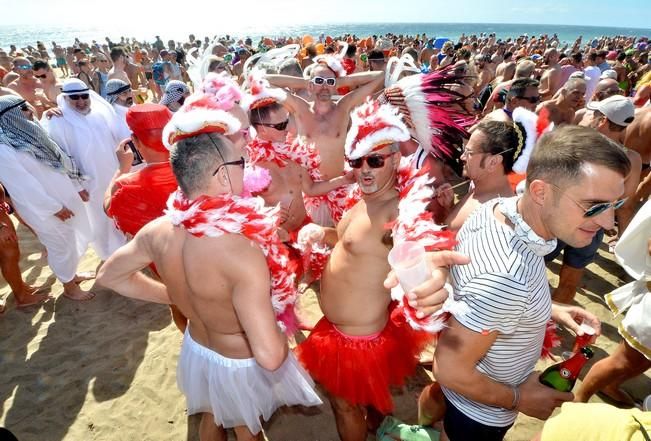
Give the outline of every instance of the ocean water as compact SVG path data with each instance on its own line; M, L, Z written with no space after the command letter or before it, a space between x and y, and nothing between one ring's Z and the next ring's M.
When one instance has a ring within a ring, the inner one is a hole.
M525 33L529 35L558 34L560 41L572 42L581 34L584 38L584 42L595 37L621 35L651 37L651 28L605 27L527 24L455 23L367 23L284 25L257 27L231 24L229 29L222 26L218 29L212 29L193 27L188 23L166 29L156 25L144 23L141 27L130 26L118 27L114 25L103 27L47 26L22 26L0 25L0 48L8 48L11 43L18 47L35 46L36 41L43 41L49 49L53 40L64 46L72 45L76 37L85 42L95 41L102 43L107 35L114 41L119 41L121 36L140 40L153 41L156 34L164 40L172 39L185 42L191 33L200 38L228 34L232 36L258 38L262 36L298 36L308 34L315 36L322 34L336 36L347 34L354 34L358 36L382 35L388 32L411 35L424 33L429 37L444 37L456 39L462 34L495 33L498 38L516 37Z

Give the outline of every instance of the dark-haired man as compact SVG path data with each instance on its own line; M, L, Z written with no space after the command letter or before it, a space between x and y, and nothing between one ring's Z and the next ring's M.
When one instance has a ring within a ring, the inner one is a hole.
M624 192L624 181L630 170L630 162L620 146L592 129L565 125L542 137L533 152L528 167L525 193L520 197L494 200L482 205L466 222L457 236L459 243L456 250L469 256L472 264L451 269L455 299L468 305L470 312L463 316L454 315L439 339L433 367L434 375L443 387L447 405L444 426L449 441L476 439L501 440L520 412L544 420L563 402L572 400L574 396L542 385L533 369L541 352L547 321L551 318L580 335L578 321L583 320L599 329L599 319L580 308L552 305L543 257L555 247L557 238L576 247L589 245L600 228L612 228L614 221L614 207L619 206Z
M28 59L21 57L16 57L13 61L14 72L18 74L19 78L8 84L8 88L18 93L36 109L37 113L36 117L39 118L45 110L55 105L44 95L43 90L37 91L37 89L42 89L42 85L40 81L34 77L33 65Z
M521 78L513 81L506 94L505 104L502 108L494 110L483 119L488 120L508 122L512 122L512 113L518 107L522 107L530 111L535 111L536 106L540 101L540 96L538 91L539 83L537 80L530 78Z

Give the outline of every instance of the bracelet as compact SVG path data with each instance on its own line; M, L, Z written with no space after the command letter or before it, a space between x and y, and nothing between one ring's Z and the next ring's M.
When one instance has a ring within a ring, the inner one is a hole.
M520 393L518 388L514 386L511 386L511 387L513 391L513 400L510 408L506 409L511 411L516 410L519 404L520 398Z

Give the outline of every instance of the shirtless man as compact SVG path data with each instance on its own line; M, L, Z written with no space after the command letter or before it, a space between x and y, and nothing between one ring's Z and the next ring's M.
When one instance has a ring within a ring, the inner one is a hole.
M43 88L43 92L50 102L56 103L56 98L60 92L60 85L57 81L56 75L52 70L47 62L39 60L34 62L33 71L34 76L40 81Z
M508 89L515 80L526 78L531 78L535 68L535 63L529 60L518 61L516 65L515 72L513 79L499 83L495 88L484 110L486 114L496 108L500 108L505 104L499 99L499 95L503 93L504 89Z
M189 414L203 413L199 432L201 441L227 439L225 428L233 427L238 440L264 440L260 419L262 415L269 416L281 405L315 405L320 403L308 377L288 350L287 340L277 325L270 295L272 281L265 257L257 243L240 234L223 233L215 236L195 236L182 224L174 225L170 217L162 217L146 225L137 233L133 240L116 252L101 269L97 282L126 296L158 303L175 304L189 320L179 360L178 384L186 396ZM171 164L180 187L191 202L200 196L227 201L241 193L243 186L243 151L223 136L215 133L203 133L179 141L174 145L171 155ZM139 271L153 261L163 283L146 276ZM211 374L229 376L225 381L208 381Z
M307 88L313 98L313 102L309 102L293 94L289 93L284 105L295 118L298 136L306 143L313 143L321 155L321 165L320 170L324 180L328 180L334 177L342 175L344 167L344 151L343 147L352 109L381 87L384 77L384 72L369 72L359 73L348 76L338 77L334 70L323 63L319 63L312 70L309 80L281 75L268 75L267 78L272 85L294 89L302 89ZM332 97L339 87L357 88L348 93L337 102L333 102Z
M641 181L636 192L635 197L635 201L644 200L651 194L651 106L637 110L634 121L626 128L624 145L640 154L642 164Z
M384 280L389 268L387 259L391 246L391 231L386 228L387 223L396 220L398 213L399 194L396 188L396 174L400 159L398 142L409 137L406 127L400 123L389 123L381 129L371 128L346 144L346 153L362 193L362 198L344 217L335 229L313 225L301 230L299 242L325 242L334 248L322 276L319 302L324 315L307 339L297 349L299 358L314 378L327 390L335 416L339 437L345 441L366 440L368 428L373 430L381 415L391 413L392 406L389 385L400 385L416 366L421 346L428 337L414 331L405 323L402 314L392 314L391 297ZM413 299L422 286L413 290L409 297ZM379 111L375 113L381 119L383 112ZM467 262L461 258L458 263Z
M125 71L125 67L127 63L127 56L125 51L121 46L117 46L111 49L110 55L113 65L108 74L108 79L119 79L131 85L129 77Z
M495 77L495 74L491 66L490 57L486 57L485 55L476 55L474 60L476 68L478 72L478 77L474 89L475 94L479 94Z
M47 109L56 106L43 93L42 85L38 79L34 78L33 67L31 63L26 58L18 57L13 60L14 70L18 73L19 78L6 86L19 94L35 108L37 112L37 117L40 118L43 112Z
M586 88L586 81L581 78L570 78L559 92L556 98L542 102L535 111L539 114L543 107L549 111L549 120L556 125L564 124L573 124L576 112L584 101L584 96Z
M53 52L55 56L56 62L57 67L61 69L64 76L65 77L69 76L70 74L68 67L66 59L66 54L65 50L61 46L56 44L56 42L52 42L53 48Z
M536 106L540 100L540 96L538 91L539 81L529 78L522 78L513 81L507 93L504 107L494 110L483 118L483 121L489 120L507 122L512 122L512 114L516 107L523 107L531 111L535 111Z
M512 58L513 54L509 51L504 54L504 58L502 62L497 66L496 71L496 82L501 83L513 79L515 72L516 64Z
M518 138L512 122L484 120L474 130L464 149L461 159L464 163L463 176L472 180L474 186L454 207L449 215L446 223L451 230L458 231L472 212L483 203L499 196L508 198L514 194L506 175L511 172L518 142Z
M558 50L554 48L550 48L545 52L544 57L545 63L547 67L542 76L540 82L540 93L543 100L550 100L554 95L563 85L561 82L561 76L562 72L559 63L559 54Z

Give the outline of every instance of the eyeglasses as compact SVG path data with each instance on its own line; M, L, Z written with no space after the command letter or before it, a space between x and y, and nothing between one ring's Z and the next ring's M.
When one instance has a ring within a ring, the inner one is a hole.
M328 78L318 77L319 76L315 77L311 80L315 85L323 85L324 83L329 86L335 86L336 84L336 79L334 78Z
M31 70L33 66L30 64L24 64L22 65L16 65L15 68L21 70Z
M524 100L532 104L536 104L540 102L540 96L517 96L514 98Z
M273 123L257 123L257 125L259 125L272 128L279 131L283 131L286 130L289 122L289 118L284 121L279 123L271 124Z
M68 95L68 96L71 100L76 101L80 99L86 100L89 99L89 94L85 93L87 94L82 94Z
M576 204L580 208L584 211L584 217L589 218L597 216L603 213L607 210L611 208L614 210L621 208L625 203L628 198L623 198L613 202L603 202L595 204L590 207L586 209L583 205L568 195L559 187L553 184L549 184L553 187L557 189L563 193L560 194L565 196Z
M44 79L48 77L47 76L46 74L43 74L39 75L35 75L33 76L40 79Z
M394 154L394 152L383 155L379 154L375 154L355 159L348 159L347 161L351 168L358 169L363 166L364 160L368 164L369 168L375 169L382 168L385 164L386 159Z
M240 157L240 159L235 161L231 161L225 162L218 166L218 168L213 172L212 176L214 176L218 173L221 168L227 166L231 165L235 165L239 166L242 170L245 168L246 161L244 157Z
M105 60L101 59L96 61L99 61L97 62L104 63L108 63L108 60Z

